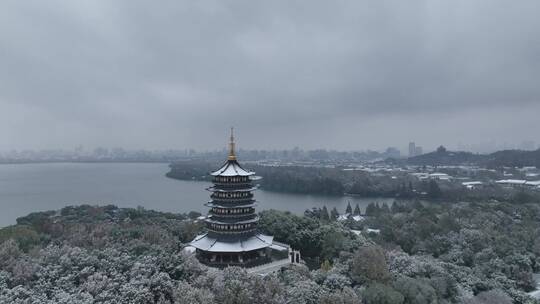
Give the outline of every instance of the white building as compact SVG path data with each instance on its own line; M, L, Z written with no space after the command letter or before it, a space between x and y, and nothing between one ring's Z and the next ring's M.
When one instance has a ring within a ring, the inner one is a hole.
M500 180L496 181L496 183L504 187L509 188L527 188L536 190L540 189L540 180L534 181L521 180L513 179L507 179L505 180Z
M468 189L471 190L479 188L483 186L483 183L479 181L472 181L470 182L463 182L462 185Z

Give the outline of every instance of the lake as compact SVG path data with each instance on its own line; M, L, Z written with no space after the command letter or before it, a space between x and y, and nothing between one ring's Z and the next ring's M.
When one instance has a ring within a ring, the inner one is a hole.
M41 164L8 164L0 165L0 227L16 223L16 218L37 211L56 210L68 205L78 205L82 204L101 205L112 204L122 207L134 207L141 206L147 209L180 213L195 211L206 213L207 208L202 205L209 200L210 193L204 189L211 185L207 182L193 181L183 181L166 178L165 174L168 170L168 164L160 163L45 163ZM372 201L392 203L394 199L384 198L378 199L341 196L343 197L281 193L259 190L254 194L259 203L258 210L270 209L287 210L301 215L308 208L326 206L330 209L336 206L339 212L344 212L349 200L353 207L357 202L363 210Z

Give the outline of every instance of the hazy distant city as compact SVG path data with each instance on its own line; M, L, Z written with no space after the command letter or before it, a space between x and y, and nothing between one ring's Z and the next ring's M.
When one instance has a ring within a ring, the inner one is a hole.
M59 162L64 161L71 162L100 161L107 162L122 161L141 162L168 162L180 159L193 158L204 158L217 159L225 153L225 149L207 150L183 149L158 150L111 148L100 147L96 148L86 148L80 146L73 149L14 150L0 151L0 162L6 163L17 162ZM323 149L307 150L296 148L285 150L260 150L240 149L239 153L245 160L279 160L284 161L327 160L349 160L354 162L365 161L378 161L390 158L403 158L412 157L434 151L436 148L426 150L420 143L410 142L407 147L400 148L393 146L381 151L367 149L355 151L340 151ZM503 150L517 150L530 151L539 148L534 141L529 140L514 145L506 143L500 144L494 141L468 145L460 144L456 145L454 151L462 151L485 154Z

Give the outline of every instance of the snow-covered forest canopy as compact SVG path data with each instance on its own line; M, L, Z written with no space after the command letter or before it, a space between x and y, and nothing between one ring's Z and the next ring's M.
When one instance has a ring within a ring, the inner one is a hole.
M204 228L195 220L198 214L172 214L140 209L125 209L112 206L89 206L67 207L59 211L34 213L18 219L17 225L0 229L0 303L307 303L389 303L536 303L526 293L536 288L532 274L540 270L540 205L527 203L487 201L483 203L438 204L396 203L391 206L373 204L365 221L335 221L335 212L308 212L303 216L271 210L261 212L260 230L301 251L306 265L293 265L266 276L253 275L240 268L212 269L200 264L194 257L182 252L183 247ZM367 227L381 230L379 234L366 232Z

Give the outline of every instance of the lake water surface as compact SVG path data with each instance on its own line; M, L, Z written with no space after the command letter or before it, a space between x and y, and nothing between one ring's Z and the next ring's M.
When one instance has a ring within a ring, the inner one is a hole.
M160 163L47 163L45 164L18 164L0 165L0 227L16 223L16 217L23 216L35 211L56 210L68 205L90 204L95 205L113 204L122 207L134 207L141 206L147 209L180 213L194 211L205 213L207 208L202 205L209 200L210 193L204 190L211 184L198 181L183 181L166 178L165 174L168 170L168 164ZM286 210L299 214L312 207L321 207L325 205L329 208L337 207L339 212L344 212L349 200L353 206L358 203L363 210L372 201L392 203L393 199L379 199L351 197L342 197L279 193L260 190L254 194L259 203L258 210L271 209Z

